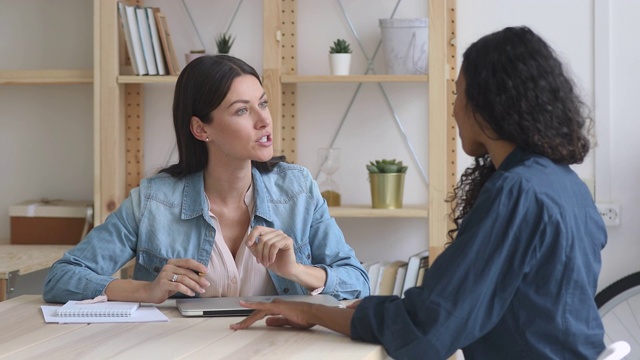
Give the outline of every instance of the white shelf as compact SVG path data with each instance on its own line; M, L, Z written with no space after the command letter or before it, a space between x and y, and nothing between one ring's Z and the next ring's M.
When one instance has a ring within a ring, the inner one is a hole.
M374 209L369 205L354 205L352 206L337 206L329 207L330 214L334 217L339 218L424 218L424 219L428 218L428 211L427 207L410 206L399 209Z
M84 69L80 70L8 70L0 71L0 85L27 85L32 84L36 85L43 84L88 84L93 83L93 70L87 70Z
M121 75L117 77L117 83L122 84L157 84L159 83L174 84L176 83L178 76L172 75L165 75L161 76L151 75L152 76L146 75L141 76L135 75Z
M429 79L427 75L352 75L342 76L320 75L281 75L281 83L335 83L339 82L352 83L357 83L366 82L370 83L381 82L421 82L426 83Z

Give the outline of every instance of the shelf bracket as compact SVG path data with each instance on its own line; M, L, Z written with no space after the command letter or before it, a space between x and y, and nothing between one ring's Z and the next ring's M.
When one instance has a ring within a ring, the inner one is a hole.
M15 291L16 284L17 278L19 275L19 270L15 270L13 271L8 272L7 277L5 293L6 294L6 298L9 298L11 293Z

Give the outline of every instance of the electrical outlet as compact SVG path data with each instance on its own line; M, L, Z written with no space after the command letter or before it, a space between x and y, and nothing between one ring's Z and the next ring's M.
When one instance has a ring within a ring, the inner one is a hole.
M600 214L602 217L606 226L620 226L620 204L604 203L597 203L596 205Z

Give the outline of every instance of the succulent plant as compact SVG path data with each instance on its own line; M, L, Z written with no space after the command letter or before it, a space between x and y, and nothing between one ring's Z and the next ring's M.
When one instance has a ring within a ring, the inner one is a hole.
M217 49L219 54L229 54L231 48L234 42L235 38L230 34L226 32L225 32L218 35L215 40Z
M369 173L406 173L408 167L403 165L402 161L396 161L396 159L387 160L387 159L380 160L370 161L370 163L366 165L366 167Z
M334 41L333 46L330 46L330 53L351 53L350 45L346 40L342 39L338 39Z

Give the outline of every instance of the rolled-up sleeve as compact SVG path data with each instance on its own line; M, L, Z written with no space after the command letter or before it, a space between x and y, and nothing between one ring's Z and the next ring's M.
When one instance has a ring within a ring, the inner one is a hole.
M103 224L96 227L77 245L65 253L62 258L55 262L50 269L44 284L43 298L47 302L63 303L69 300L81 300L95 297L102 294L110 282L114 279L113 275L135 256L141 200L140 192L137 188L132 190L130 195L115 212L109 215Z

